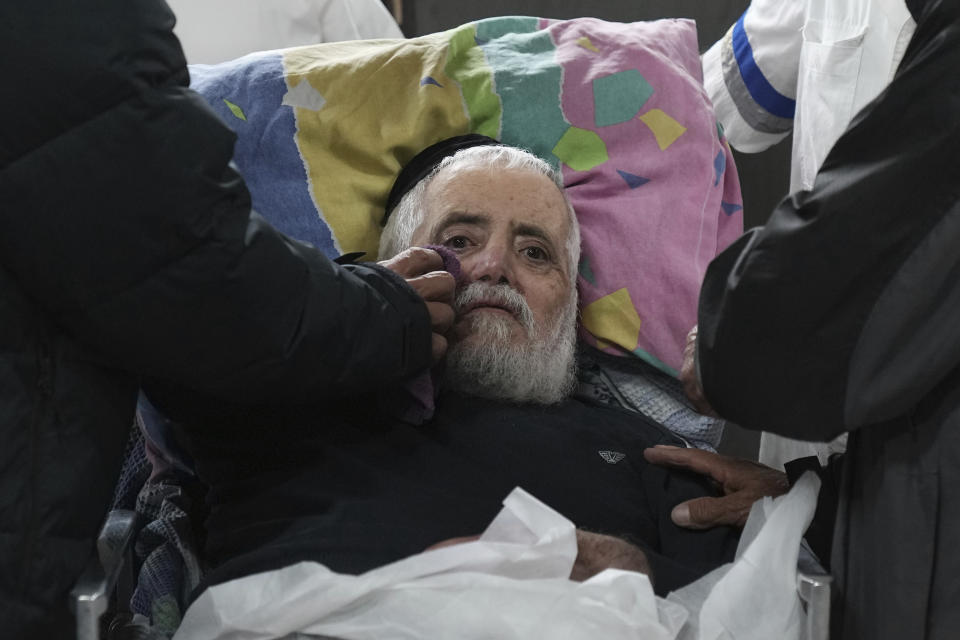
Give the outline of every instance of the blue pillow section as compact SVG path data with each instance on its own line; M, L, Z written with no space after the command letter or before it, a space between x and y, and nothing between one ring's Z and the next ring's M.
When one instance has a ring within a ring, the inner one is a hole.
M310 194L306 171L295 141L296 126L293 107L282 104L288 89L284 76L282 56L279 52L264 52L216 65L190 65L191 88L199 92L226 124L239 135L233 158L235 165L246 181L253 198L253 208L277 229L289 236L312 245L332 258L340 255L329 229L322 220Z

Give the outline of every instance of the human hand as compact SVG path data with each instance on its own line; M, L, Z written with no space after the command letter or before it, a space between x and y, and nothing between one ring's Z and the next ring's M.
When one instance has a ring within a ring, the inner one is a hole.
M448 272L443 270L443 259L438 253L432 250L413 246L390 259L378 263L405 278L407 282L424 299L430 317L432 329L432 354L434 364L443 358L447 348L447 340L445 336L454 322L455 316L453 305L456 282L453 276Z
M608 568L613 568L638 572L650 575L650 568L646 556L641 549L625 540L613 536L584 531L577 528L576 533L578 553L569 578L575 581L584 581ZM424 551L429 551L479 540L481 535L472 535L447 539L430 546Z
M442 548L476 541L480 539L480 535L474 535L470 536L464 536L447 539L429 546L425 551L429 551Z
M752 461L733 458L698 449L658 445L644 450L644 457L648 462L662 466L690 471L709 476L721 486L724 493L723 497L703 497L680 503L671 511L671 519L679 526L692 529L705 529L720 525L744 526L754 501L765 496L779 496L789 491L789 483L786 474Z
M639 572L650 575L650 567L645 554L641 549L625 540L617 537L585 531L577 529L576 533L578 553L570 576L570 580L583 581L608 568L612 568Z
M683 386L685 394L697 411L704 415L717 417L717 413L710 405L705 396L697 370L696 361L698 326L694 325L687 335L679 378Z

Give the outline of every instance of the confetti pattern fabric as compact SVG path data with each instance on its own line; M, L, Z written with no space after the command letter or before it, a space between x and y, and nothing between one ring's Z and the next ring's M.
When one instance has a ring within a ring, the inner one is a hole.
M710 260L742 232L742 201L732 156L703 89L695 25L686 19L619 24L588 18L560 21L523 17L485 19L449 31L413 39L331 43L251 55L222 65L191 67L192 85L238 134L235 161L249 183L255 209L283 232L316 246L332 257L357 250L375 258L384 203L397 172L421 149L442 139L475 131L527 149L556 166L562 173L582 228L583 241L579 283L585 340L608 353L638 357L671 375L679 370L686 333L695 322L699 284Z

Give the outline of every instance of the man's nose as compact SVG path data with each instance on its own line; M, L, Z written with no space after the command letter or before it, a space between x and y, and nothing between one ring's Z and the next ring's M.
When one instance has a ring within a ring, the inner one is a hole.
M491 284L511 284L513 279L511 259L511 255L507 247L496 245L487 245L472 255L466 260L467 264L463 265L471 282L476 281L482 281Z

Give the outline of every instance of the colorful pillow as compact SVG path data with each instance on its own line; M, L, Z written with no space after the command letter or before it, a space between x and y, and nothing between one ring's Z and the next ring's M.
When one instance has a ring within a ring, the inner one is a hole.
M686 19L621 24L586 18L563 21L510 17L488 19L422 38L322 44L248 56L222 65L191 67L194 86L239 135L234 159L249 183L255 208L283 232L315 245L330 256L361 250L375 257L385 199L400 168L422 148L449 136L475 131L530 150L560 168L582 227L583 251L579 267L583 336L607 352L639 356L671 374L679 370L685 335L695 322L698 288L708 262L742 231L740 188L730 152L702 86L695 25Z

